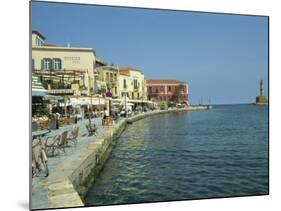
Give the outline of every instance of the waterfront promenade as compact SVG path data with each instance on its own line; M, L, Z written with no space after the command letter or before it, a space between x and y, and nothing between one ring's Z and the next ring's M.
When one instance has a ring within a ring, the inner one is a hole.
M61 171L60 166L64 165L64 163L70 162L79 156L79 152L83 151L87 146L90 143L94 141L103 135L109 128L101 126L101 118L96 119L92 119L92 123L98 125L98 132L97 136L88 136L88 131L87 133L86 125L89 121L86 119L78 122L79 129L78 142L76 146L69 144L69 147L65 147L66 153L61 152L60 154L53 157L48 157L48 165L50 173L49 177L46 177L39 175L32 178L32 197L31 195L32 203L32 209L48 208L53 207L48 200L48 191L47 187L54 179L64 174ZM57 130L51 132L50 136L56 135L61 133L66 130L70 132L72 128L72 125L68 125L70 126L61 127Z
M112 126L101 126L101 118L93 119L92 123L96 124L98 128L98 132L97 136L89 136L85 125L89 123L87 119L78 122L79 130L78 142L76 146L72 146L66 147L66 152L56 156L48 158L48 166L51 174L46 178L39 175L33 178L31 190L32 194L31 198L32 202L32 209L71 207L84 206L83 198L86 194L89 186L94 180L105 163L110 153L112 147L115 143L114 141L121 133L125 128L128 121L133 122L149 116L168 112L196 110L204 110L208 107L190 107L186 109L181 109L158 111L160 110L143 113L127 118L121 118L120 121ZM50 136L59 134L66 130L70 132L73 127L70 125L51 132Z

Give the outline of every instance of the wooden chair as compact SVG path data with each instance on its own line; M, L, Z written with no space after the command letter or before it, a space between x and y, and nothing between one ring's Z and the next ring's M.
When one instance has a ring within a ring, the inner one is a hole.
M70 136L67 138L67 142L72 142L76 147L77 142L78 142L77 138L79 133L79 127L76 125L74 125L71 132Z
M51 151L52 152L52 156L54 156L55 151L57 151L59 152L60 150L64 152L65 154L65 149L64 149L67 143L67 131L64 131L61 135L57 135L52 137L48 137L46 140L45 144L47 151L47 153Z
M88 136L95 135L96 137L97 133L98 127L95 126L95 123L93 127L91 124L87 124L86 127L88 132Z

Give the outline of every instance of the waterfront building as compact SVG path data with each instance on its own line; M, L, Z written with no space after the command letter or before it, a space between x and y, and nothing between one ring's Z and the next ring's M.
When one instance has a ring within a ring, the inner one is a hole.
M256 104L268 104L268 100L266 96L264 94L264 89L263 80L260 80L260 95L256 97Z
M45 43L46 38L37 30L32 30L32 72L38 76L39 76L42 81L43 85L48 91L49 94L60 95L60 94L75 95L79 96L81 95L88 96L93 92L95 84L94 85L95 70L96 56L95 52L92 48L70 47L70 45L65 46L61 46L50 44Z
M95 87L93 88L95 88L94 92L96 96L100 96L98 97L104 96L107 91L107 87L106 83L103 79L102 75L100 75L98 68L108 65L107 64L104 60L103 61L100 57L96 56L95 71L95 83L94 81Z
M111 92L113 98L118 98L120 97L119 82L119 70L117 66L113 66L103 65L105 66L100 66L96 67L97 75L98 73L97 81L98 81L104 85L105 82L105 87L102 88L98 87L98 89L101 89L103 94L106 92Z
M179 103L189 105L188 94L188 83L183 81L173 80L146 80L146 88L147 96L148 100L150 100L159 104L166 103Z
M123 67L119 68L119 78L120 98L124 98L126 95L130 100L137 101L135 102L146 100L146 91L145 86L146 86L145 82L144 75L140 70L134 68L128 67Z

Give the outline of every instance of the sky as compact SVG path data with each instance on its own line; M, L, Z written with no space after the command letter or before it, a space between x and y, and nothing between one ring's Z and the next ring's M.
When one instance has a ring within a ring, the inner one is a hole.
M32 13L31 20L32 28L37 30L45 36L47 43L62 45L69 43L74 47L89 47L95 50L98 56L109 64L114 64L120 66L130 66L141 70L144 74L146 79L174 79L189 82L189 97L191 104L205 103L218 104L228 104L251 103L255 101L255 97L259 95L259 80L264 80L265 94L268 95L268 18L263 16L245 16L237 15L191 12L180 12L176 11L112 7L72 4L37 2L32 2Z

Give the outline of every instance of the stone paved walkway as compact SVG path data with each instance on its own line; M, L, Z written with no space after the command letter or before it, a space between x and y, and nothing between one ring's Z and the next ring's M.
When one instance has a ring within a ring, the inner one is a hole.
M54 208L50 204L48 200L48 193L47 186L51 184L55 180L51 180L62 175L60 169L65 166L65 163L69 163L73 162L83 153L90 143L92 143L99 139L103 138L114 126L108 127L103 127L101 124L101 118L97 119L93 119L91 124L95 124L98 128L98 132L97 136L92 136L88 137L88 133L86 129L86 125L90 121L86 120L78 121L79 131L78 142L76 146L70 146L65 149L67 153L62 153L53 157L48 157L48 165L50 174L47 178L39 174L32 179L31 196L31 209L41 209ZM61 133L66 130L70 133L72 129L72 125L68 126L62 127L58 130L54 130L45 137L56 135ZM160 113L163 111L152 111L154 112L149 112L134 116L130 118L133 121L140 118L142 116L149 116L153 113ZM190 110L205 110L205 107L191 107L187 109L182 109L183 111ZM120 124L122 120L124 120L120 119Z
M86 128L86 124L90 121L86 119L78 122L79 130L78 142L76 146L74 146L70 143L68 147L65 148L66 154L62 152L58 155L48 157L48 165L50 174L49 177L44 177L44 175L39 173L39 174L32 178L31 197L31 201L32 209L40 209L52 207L48 201L48 194L47 187L48 179L55 174L59 174L59 172L55 172L57 167L61 164L67 159L76 158L75 154L77 154L88 146L88 144L103 136L108 130L109 132L110 127L103 127L101 124L101 119L100 118L96 119L91 119L92 124L96 124L98 128L98 132L97 136L89 136ZM53 131L45 137L56 135L61 133L66 130L67 130L69 134L72 129L72 124Z

